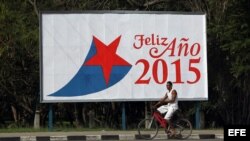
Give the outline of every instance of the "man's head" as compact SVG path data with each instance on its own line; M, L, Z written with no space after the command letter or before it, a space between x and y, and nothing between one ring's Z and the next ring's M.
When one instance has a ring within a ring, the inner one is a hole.
M171 90L173 85L171 81L168 81L166 85L167 89L170 91Z

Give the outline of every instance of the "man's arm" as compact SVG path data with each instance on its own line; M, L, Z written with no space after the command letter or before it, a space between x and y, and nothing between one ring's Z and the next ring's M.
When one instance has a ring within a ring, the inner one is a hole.
M172 99L166 99L165 102L168 103L173 103L176 99L177 94L176 90L173 90L172 93Z
M160 99L160 101L156 103L153 107L155 108L163 104L163 102L164 104L167 99L168 98L167 93L166 93L164 97Z

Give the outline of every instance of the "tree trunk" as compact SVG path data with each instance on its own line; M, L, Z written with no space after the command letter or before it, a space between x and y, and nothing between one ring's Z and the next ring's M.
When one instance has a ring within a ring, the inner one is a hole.
M80 126L80 121L79 123L78 113L77 106L78 105L74 104L74 112L75 110L74 114L75 118L76 126L78 129Z
M88 113L89 119L89 128L93 128L95 126L94 123L94 111L90 110Z
M17 117L17 113L16 109L12 104L11 106L12 114L15 122L16 124L18 120Z
M40 110L38 109L37 108L35 112L34 123L34 127L35 129L39 129L40 127Z
M150 118L150 114L148 110L148 102L145 102L145 119L149 119ZM146 122L145 125L145 129L147 127L149 123L148 124L148 120L144 121Z
M83 127L86 123L86 116L85 112L86 110L83 104L82 109L82 115L83 123Z

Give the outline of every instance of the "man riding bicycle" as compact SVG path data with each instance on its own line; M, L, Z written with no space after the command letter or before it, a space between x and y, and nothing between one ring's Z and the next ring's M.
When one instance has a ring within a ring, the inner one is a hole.
M173 89L173 85L171 81L168 81L166 85L166 86L168 90L163 98L161 98L159 102L156 103L153 107L155 110L157 107L157 111L158 111L162 114L166 113L164 117L164 119L165 119L167 123L169 123L171 118L176 110L178 110L178 100L177 93L175 89Z

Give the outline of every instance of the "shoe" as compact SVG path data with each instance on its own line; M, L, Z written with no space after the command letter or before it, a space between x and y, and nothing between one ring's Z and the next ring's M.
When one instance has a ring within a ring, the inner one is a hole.
M175 134L175 129L171 129L167 131L167 133L170 139L171 138L175 138L176 132Z

